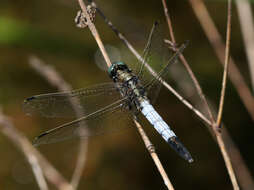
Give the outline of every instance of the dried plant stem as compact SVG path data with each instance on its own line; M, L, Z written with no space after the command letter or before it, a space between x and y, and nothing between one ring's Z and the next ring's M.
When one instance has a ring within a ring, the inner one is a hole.
M163 8L164 8L164 12L168 25L170 37L174 45L175 43L176 45L176 42L173 30L172 24L169 13L166 2L166 0L162 0Z
M147 137L146 133L145 132L139 123L135 120L134 121L144 142L146 147L150 154L157 167L157 168L160 172L165 184L169 190L174 190L174 188L169 179L158 157L158 156L155 151L155 147L153 145Z
M29 57L29 63L31 67L50 83L51 85L56 87L61 91L70 91L72 90L71 85L67 83L53 67L42 62L41 60L34 56ZM77 189L85 164L87 152L88 140L86 139L80 139L80 141L78 157L77 163L73 174L72 181L71 183L74 189ZM80 117L84 115L83 111L80 111L82 110L76 108L76 105L80 104L77 102L75 102L79 100L71 99L70 100L70 101L78 117Z
M216 124L216 127L220 127L221 122L222 118L223 107L224 103L225 93L227 78L228 71L229 57L230 46L231 30L231 18L232 12L231 14L232 8L232 4L231 0L228 0L228 11L227 26L226 43L225 56L225 60L223 76L222 85L220 101L219 107Z
M251 77L252 85L252 90L254 90L254 33L253 16L251 6L251 4L249 0L236 0L236 6L237 8L240 21L240 24L244 41L247 55L249 68Z
M224 159L225 164L231 180L233 187L234 190L238 190L240 189L238 184L236 178L232 165L230 158L227 151L226 152L226 148L223 140L222 137L221 133L218 133L217 131L216 135L216 139L219 146Z
M80 139L79 148L78 158L74 172L72 176L71 183L74 189L77 189L78 187L78 185L82 176L82 175L85 165L87 158L88 142L88 141L84 139Z
M110 27L119 38L121 40L122 40L125 45L126 45L136 58L142 62L143 62L143 60L142 58L132 45L125 37L122 33L119 32L119 31L113 24L103 13L97 6L95 2L92 2L90 1L93 6L97 8L97 10L100 15L104 20L106 24ZM173 87L170 86L167 82L162 79L160 79L161 83L172 93L186 106L191 110L204 122L208 125L212 126L212 123L198 110L194 107L176 91L175 91ZM150 64L145 63L145 65L151 74L155 77L157 77L157 73L148 65Z
M211 122L214 122L214 120L213 116L206 99L201 87L188 63L183 55L181 53L180 58L181 62L182 62L186 69L195 86L200 97L206 108L206 110L209 116ZM176 44L176 42L174 34L171 20L169 14L168 9L166 4L166 0L162 0L162 2L164 9L165 16L168 24L170 36L173 43L174 44Z
M250 190L254 189L254 182L250 172L244 161L238 148L234 143L227 130L225 126L222 123L222 136L223 140L225 143L226 149L228 150L230 158L231 158L234 170L236 173L237 178L242 189L246 190Z
M254 183L252 179L252 177L249 170L244 161L238 148L233 141L226 128L227 127L223 125L221 134L225 145L225 149L226 149L232 162L233 167L240 185L243 189L249 190L254 189ZM190 94L194 94L196 90L194 86L193 85L192 86L190 81L186 80L182 80L182 73L184 72L182 67L174 67L175 70L170 73L171 77L178 83L176 83L183 93L187 96ZM198 97L194 96L188 96L197 107L200 107L201 110L205 110L204 106ZM216 114L215 109L213 102L208 100L210 106L214 115ZM216 139L213 131L211 127L209 125L208 129L215 141L216 141ZM188 90L185 86L189 86Z
M86 18L88 21L88 26L92 33L94 33L93 35L97 42L99 46L103 56L106 61L107 62L106 58L107 57L108 59L108 57L102 42L101 41L98 33L94 25L90 20L89 16L86 9L86 6L82 0L78 0L79 3L82 10L85 14ZM149 151L149 152L151 156L154 160L154 162L156 165L160 173L163 178L164 182L169 190L173 190L174 189L161 163L155 151ZM153 146L150 141L148 137L145 133L140 124L134 119L134 123L135 123L138 130L146 146L149 141L149 143L152 147ZM111 64L107 64L108 66L109 68ZM106 55L106 57L105 56L103 55ZM97 32L94 32L95 31ZM102 45L99 45L100 44ZM102 47L104 48L101 48ZM110 63L110 60L109 61Z
M216 139L224 159L226 167L228 171L231 181L233 185L234 189L239 189L239 187L237 183L234 171L232 167L232 163L231 162L227 151L224 145L224 143L220 133L218 133L216 125L215 120L212 114L212 112L205 97L199 84L196 78L184 57L182 55L180 58L182 61L192 80L204 104L204 106L203 106L208 113L212 124L211 126L216 137ZM217 122L218 120L219 124L221 120L222 111L224 100L226 82L228 60L228 59L229 58L225 58L225 62L227 62L225 65L223 80L222 90L221 103L220 109ZM168 11L165 0L162 0L162 1L164 8L164 12L166 16L171 37L173 44L176 44L175 37L174 38L172 23L169 16ZM227 55L229 55L229 45L231 20L231 1L229 1L228 14L228 24L227 41L228 47L226 50Z
M95 29L95 25L91 22L90 17L88 13L85 5L83 1L84 0L78 0L80 6L82 10L85 15L88 22L88 26L96 41L99 47L106 62L108 67L112 66L111 65L111 62L108 55L107 54L104 46L101 40L96 28Z
M225 53L224 55L225 46L219 33L211 17L210 16L206 7L202 0L189 0L191 6L192 6L193 10L197 17L204 31L213 47L216 54L220 61L220 63L224 65L224 63ZM254 99L250 91L237 67L234 62L234 61L230 56L229 59L230 66L228 69L229 74L228 72L229 77L234 85L242 101L249 113L252 119L254 120Z
M40 166L33 166L36 167L40 167L48 181L55 185L56 189L67 190L73 190L72 186L62 177L60 173L59 174L52 165L48 163L48 162L31 144L26 138L25 136L18 131L16 129L13 125L11 121L1 112L0 113L0 129L4 135L5 135L22 151L27 158L28 160L32 160L36 159L37 161L35 162L33 161L29 163L34 164L40 163ZM38 169L37 172L41 172ZM42 176L44 175L39 175Z
M37 158L32 155L28 157L27 158L31 166L35 176L37 182L40 188L40 190L47 190L49 189L47 185L46 181L44 177L43 172L38 162Z

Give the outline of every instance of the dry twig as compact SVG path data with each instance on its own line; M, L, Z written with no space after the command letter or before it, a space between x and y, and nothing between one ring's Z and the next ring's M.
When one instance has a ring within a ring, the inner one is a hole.
M253 16L250 1L248 0L236 0L236 5L238 12L240 23L241 28L244 41L245 45L248 62L251 78L252 86L252 90L254 90L254 33Z
M213 116L206 99L201 87L199 84L198 80L196 78L184 56L181 53L180 58L180 59L185 67L196 88L199 95L205 106L207 112L209 116L211 122L214 122L214 120ZM164 11L168 25L169 29L170 36L173 43L174 44L176 44L176 41L174 36L172 24L169 14L166 4L166 1L164 0L162 0L163 8L164 6Z
M230 159L231 157L233 167L240 185L243 189L249 190L254 189L254 183L251 175L249 170L244 161L240 152L240 151L233 141L227 130L225 125L223 124L221 132L224 143L225 141L225 146L228 152ZM195 96L190 96L190 94L194 94L196 90L194 86L193 85L192 86L190 81L186 80L182 80L183 78L182 73L184 72L182 67L174 67L172 72L170 72L170 76L177 82L178 87L183 93L184 94L191 99L194 104L202 110L204 111L205 109L203 104L201 103L199 98ZM211 108L214 115L216 114L214 103L208 99L209 105L211 105ZM216 139L214 133L211 127L208 127L208 129L214 139L215 141ZM188 86L188 88L185 87Z
M0 113L0 129L4 135L5 135L22 151L29 161L31 161L30 164L35 164L39 163L39 166L31 166L36 168L40 167L48 181L55 185L56 189L67 190L73 190L72 186L68 183L56 169L41 155L31 144L24 135L17 131L10 120L1 112ZM35 171L40 173L40 170ZM37 182L40 183L45 183L43 182ZM34 160L38 160L36 161L34 163ZM42 174L39 176L43 176ZM44 179L39 179L42 180Z
M224 65L224 63L225 53L224 55L225 46L219 33L203 1L201 0L189 0L194 12L196 15L205 33L213 47L214 50L221 64ZM233 57L229 57L229 60L230 66L228 70L228 74L230 79L234 85L242 101L249 113L252 119L253 121L254 119L254 99L251 93L251 92L245 82L243 77L239 71L232 58Z
M67 83L53 67L44 63L36 57L32 55L29 59L29 63L31 67L35 70L53 86L57 87L60 91L70 91L72 90L71 85ZM80 139L78 158L74 173L72 178L71 183L74 189L77 189L85 164L87 152L88 140L86 139ZM78 117L79 116L83 116L85 114L80 110L82 109L76 109L76 105L78 105L77 100L73 99L70 100L70 101Z
M37 182L41 190L47 190L49 189L43 174L43 172L38 162L37 158L32 155L28 157L27 158L31 166L35 176Z
M183 56L180 56L181 60L192 79L201 99L202 99L204 104L205 110L207 110L209 114L210 118L210 122L213 124L211 126L216 137L217 142L224 159L226 167L228 171L231 181L233 185L234 189L239 189L233 168L232 169L232 164L223 140L221 134L217 131L217 127L215 119L213 117L212 112L204 95L200 86L187 62ZM226 81L227 71L229 52L229 43L231 31L231 1L229 0L228 5L228 20L227 25L228 29L227 36L227 45L226 52L228 56L225 59L225 66L224 70L222 90L221 95L221 99L219 112L218 116L217 123L220 124L221 120L223 106L225 93ZM165 0L162 0L163 5L165 14L168 21L168 25L171 36L171 39L174 45L176 43L175 38L172 31L173 31L171 22L170 17L168 13Z
M226 128L222 123L222 137L225 143L226 148L232 161L233 167L240 185L241 189L247 190L251 190L254 189L254 184L253 179L249 170L245 163L244 159L243 159L240 151L236 145L235 145Z
M147 149L149 152L154 162L155 162L158 169L162 174L161 174L163 178L165 184L169 190L174 190L174 188L167 175L167 174L164 169L159 159L157 154L156 154L154 145L151 143L145 132L140 124L137 120L134 120L134 121L141 136Z
M25 151L28 149L23 149L25 155L27 159L31 166L33 172L35 176L36 182L37 182L40 189L43 190L48 190L48 186L44 177L42 170L40 166L37 158L32 154L28 151ZM12 128L13 130L14 128L11 122L7 116L3 115L1 108L0 109L0 128L4 134L5 134L8 138ZM24 137L23 137L24 139L26 138ZM1 126L2 124L2 128ZM9 128L11 129L8 129Z
M83 12L84 13L87 20L87 23L89 28L97 43L101 51L106 62L108 67L112 66L111 65L111 62L108 55L107 54L104 46L96 29L94 24L92 23L89 15L87 11L86 6L83 1L84 0L78 0L80 6Z
M216 124L216 127L220 127L221 122L222 118L223 106L224 105L225 93L227 79L228 69L229 60L230 44L231 30L231 26L232 4L231 0L228 0L228 13L227 26L226 43L225 56L225 60L223 76L222 85L220 101L219 107Z

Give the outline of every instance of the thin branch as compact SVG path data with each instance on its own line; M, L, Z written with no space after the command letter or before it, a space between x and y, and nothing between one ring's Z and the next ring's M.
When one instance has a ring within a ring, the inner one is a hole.
M153 158L154 162L158 169L160 173L163 178L165 184L169 190L173 190L174 189L161 163L155 151L153 151L149 150L149 147L153 147L148 137L145 133L140 124L134 119L134 123L135 123L142 138L146 146L149 144L150 145L145 147L147 147L149 151L152 158ZM99 37L99 35L94 25L91 21L88 21L88 26L92 33L94 32L92 30L96 31L96 35L94 35L95 39L97 35L97 37L96 42L101 44L100 46L99 44L100 49L102 52L103 56L107 54L104 48L101 48L103 45ZM82 0L78 0L79 3L82 10L85 14L87 20L90 20L89 15L88 15L86 10L86 6ZM108 66L109 68L111 64L108 64ZM105 60L107 59L104 56Z
M240 186L244 189L254 189L254 183L252 179L252 177L249 170L244 161L238 148L233 141L233 140L230 136L225 126L222 124L223 126L221 132L222 137L225 144L225 148L227 151L231 160L232 160L233 167L237 177L237 179L239 179ZM195 91L195 87L191 84L191 82L187 80L183 80L183 74L184 72L182 67L173 67L171 73L170 71L170 76L175 80L173 81L177 81L178 88L191 100L196 106L202 110L205 110L204 105L201 103L199 98L195 96L190 96L190 94L194 94L196 90ZM209 103L211 106L212 111L215 116L216 113L214 103L208 99ZM212 128L208 126L208 129L210 133L216 142L216 139L214 133L213 128ZM188 88L185 87L188 86Z
M216 135L217 142L219 146L224 159L225 164L231 180L233 187L234 190L238 190L240 189L236 178L235 173L233 169L231 161L227 150L226 149L221 133L216 133L217 137Z
M105 22L123 42L127 47L133 54L136 58L142 62L144 61L142 58L132 45L125 37L122 33L119 32L119 31L113 24L103 13L97 6L95 2L89 1L95 7L96 7L98 12ZM165 81L161 78L160 77L160 82L173 94L186 106L191 110L204 122L208 125L212 126L212 123L199 111L194 107L176 91L175 91L173 87L172 87ZM150 65L145 62L145 65L146 67L153 76L157 78L157 74L150 66Z
M213 131L216 137L219 147L224 159L225 163L227 169L234 188L235 189L239 189L236 179L228 153L224 145L224 142L222 138L220 133L218 133L215 123L215 120L212 114L212 112L205 97L199 84L195 76L192 71L187 62L183 56L179 57L182 61L192 80L204 104L205 109L208 113L211 121L213 125L212 126ZM171 39L174 45L176 43L175 38L173 35L173 31L171 21L167 11L165 11L166 17L168 21L170 30L171 38ZM219 122L220 122L224 99L225 90L225 86L222 90L222 104L220 108ZM226 72L223 78L223 84L225 85L225 83L227 70L225 71ZM167 10L165 1L161 1L163 2L164 10ZM227 37L230 38L230 32L229 30ZM231 5L230 8L229 13L231 17ZM229 18L228 23L231 24L230 20ZM226 57L227 61L229 60ZM226 66L225 64L226 68L227 69L227 65ZM227 51L229 50L228 48Z
M224 65L224 63L225 53L224 55L225 46L219 33L205 5L202 0L189 0L191 6L192 6L193 10L197 17L205 33L213 47L214 50L221 64ZM229 61L230 66L228 70L229 77L236 89L242 101L250 115L253 121L254 119L254 99L243 77L235 64L233 59L230 56Z
M248 62L251 78L252 86L252 90L254 90L254 33L253 16L251 6L251 2L248 0L236 0L236 6L237 8L240 21L240 24L244 41Z
M53 86L57 87L60 91L68 91L72 90L71 85L67 83L55 69L51 66L44 63L36 57L32 55L29 59L29 63L32 68L36 71L44 78ZM74 189L77 189L83 170L85 166L87 152L88 140L86 139L80 139L80 141L78 157L77 163L72 177L71 183ZM81 109L77 109L76 105L78 105L77 99L70 99L70 101L78 117L79 116L80 117L84 115L83 110L81 112Z
M162 0L163 8L164 8L164 12L168 25L170 37L174 45L175 43L176 45L176 42L173 30L172 24L169 13L166 2L166 0Z
M0 129L4 135L6 135L24 154L27 158L30 161L35 159L38 161L30 163L33 164L39 163L40 167L48 181L55 185L56 189L67 190L73 190L72 186L68 183L56 169L41 155L31 144L24 135L19 132L14 126L10 120L10 119L5 116L1 111L0 114Z
M221 135L216 129L216 125L215 124L213 129L216 136L217 142L224 159L226 167L228 172L234 189L236 190L240 189L239 188L231 162L227 151L225 147L224 142ZM202 1L198 0L189 0L192 6L194 11L199 19L200 19L201 24L203 24L203 28L206 32L208 36L209 32L211 34L209 29L205 27L208 26L205 24L209 21L204 22L204 18L204 14L209 17L205 17L205 18L209 20L210 21L208 22L213 24L211 19L208 14L207 10L206 10L204 5ZM221 104L220 110L221 110L219 114L218 120L220 123L221 119L222 107L223 105ZM215 32L217 36L217 40L219 39L221 40L221 38L216 30L215 26L214 28L213 26L214 31L212 32ZM215 42L213 41L214 37L215 36L209 36L210 42L214 42L215 45ZM220 41L220 47L224 47L222 41ZM226 80L226 73L223 78L224 78L223 81ZM216 51L218 56L219 54L220 56L220 52ZM231 10L231 5L230 4L229 9L230 7L229 14ZM200 10L200 5L203 9ZM227 37L228 38L230 37L230 33ZM201 17L201 10L202 12L203 13ZM229 50L230 49L225 50L228 52ZM224 99L224 95L222 93L222 95ZM222 104L224 101L222 98ZM216 43L217 45L218 41L216 41ZM215 46L214 48L216 50L217 50ZM226 68L227 70L227 66L225 64ZM226 72L228 71L223 70ZM221 48L220 51L222 50ZM228 59L227 57L226 60Z
M53 86L59 89L59 91L69 91L72 89L70 84L67 83L54 68L50 65L45 64L44 62L37 57L35 56L30 56L28 62L31 67L45 79L46 79L48 83L49 83Z
M101 51L106 62L108 67L112 66L111 65L111 62L107 53L106 52L105 48L96 29L94 24L92 23L89 15L87 11L86 6L83 1L84 0L78 0L80 6L83 12L84 13L88 23L87 23L89 28L95 39Z
M174 190L174 188L167 175L159 159L157 154L156 153L154 145L151 142L147 136L145 132L140 124L137 120L134 120L134 121L141 136L147 149L151 156L153 160L156 164L157 168L159 171L163 179L165 184L169 190Z
M219 107L216 124L216 127L220 127L221 122L222 118L223 107L224 103L225 93L227 79L228 69L229 57L230 47L231 29L231 18L232 12L231 14L232 8L232 4L231 0L228 0L228 10L227 27L226 42L225 59L224 69L223 76L222 85L220 101Z
M72 178L71 183L74 188L77 189L79 183L84 169L87 158L88 143L88 141L84 139L82 139L80 140L79 149L78 158L74 172Z
M225 126L222 123L222 136L223 140L225 143L226 148L232 161L233 167L240 185L242 189L247 190L249 190L254 189L254 182L250 172L243 158L242 158L240 150L238 148L233 141L228 132Z
M215 120L210 109L207 101L200 85L188 63L183 55L180 55L180 58L188 73L194 84L195 88L196 88L199 95L205 106L207 112L209 116L211 122L214 123L215 121ZM167 7L165 0L162 0L163 8L164 6L164 11L168 25L169 29L170 36L173 43L174 44L176 44L176 41L174 36L172 24Z
M31 155L28 157L27 158L31 166L35 176L37 182L41 190L47 190L49 189L47 185L46 181L44 177L43 172L39 164L37 158L33 155Z

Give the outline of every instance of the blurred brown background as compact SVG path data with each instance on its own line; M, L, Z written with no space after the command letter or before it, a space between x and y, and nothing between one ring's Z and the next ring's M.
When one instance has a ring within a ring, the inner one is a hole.
M28 65L28 56L36 55L47 64L51 65L75 88L80 88L109 80L106 72L98 68L94 62L94 57L98 47L89 30L82 30L75 26L74 19L79 8L77 1L63 0L50 1L46 0L0 0L0 104L4 111L12 120L18 129L22 132L31 140L42 131L56 126L66 121L59 119L50 119L39 117L28 117L22 111L21 106L24 99L32 95L57 91L51 85ZM158 111L172 127L191 153L195 163L189 164L178 156L151 127L147 122L145 125L145 129L154 144L168 175L176 189L232 189L231 184L220 151L203 123L188 109L163 87L157 105ZM84 170L79 189L113 190L137 189L165 189L163 182L136 129L130 128L119 133L95 137L90 140L86 166ZM223 71L188 2L184 0L167 1L178 44L190 39L190 44L184 53L203 88L206 96L218 104L220 94L222 75ZM166 33L167 31L162 5L160 1L143 1L114 0L106 1L98 0L97 3L106 15L141 53L153 21L158 19L162 21ZM253 134L254 130L252 121L230 81L227 88L223 121L241 153L252 174L254 170ZM38 189L32 172L22 153L4 136L0 133L0 189L6 190L27 189ZM78 141L68 141L66 142L42 146L38 148L53 165L68 179L72 176L77 156ZM233 7L231 53L245 78L249 82L249 73L238 19L235 7ZM225 36L226 30L226 1L206 1L206 4L222 35ZM107 26L97 14L96 21L96 26L104 43L120 48L124 45Z

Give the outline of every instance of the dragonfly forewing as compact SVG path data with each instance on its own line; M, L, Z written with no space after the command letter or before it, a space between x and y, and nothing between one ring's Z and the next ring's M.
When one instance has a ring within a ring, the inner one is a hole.
M67 92L52 93L46 94L37 95L26 99L23 104L23 109L27 114L34 115L41 115L47 117L74 117L78 115L76 114L82 112L87 113L91 113L95 111L99 108L103 107L112 103L120 99L121 97L117 90L117 89L114 83L103 83L98 85L92 86L88 88L80 89Z

